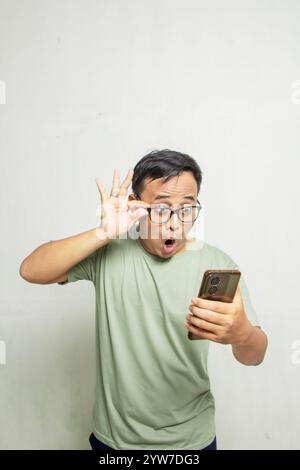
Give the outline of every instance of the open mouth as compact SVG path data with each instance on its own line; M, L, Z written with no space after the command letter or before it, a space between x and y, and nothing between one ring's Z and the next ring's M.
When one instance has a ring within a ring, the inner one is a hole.
M171 245L175 243L175 239L174 239L168 238L170 239L167 239L164 241L165 245Z
M169 239L164 240L163 246L164 250L165 253L169 253L172 252L175 247L176 243L176 240L174 239L169 238Z

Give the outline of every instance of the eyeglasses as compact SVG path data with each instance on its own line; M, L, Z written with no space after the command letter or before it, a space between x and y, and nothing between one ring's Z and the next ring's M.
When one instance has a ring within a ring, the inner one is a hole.
M176 209L172 209L163 205L159 205L148 208L146 208L149 214L151 221L156 224L163 224L168 222L171 217L173 213L176 213L180 221L184 223L192 223L196 220L199 215L200 211L202 207L199 201L197 199L197 205L186 206L180 207Z

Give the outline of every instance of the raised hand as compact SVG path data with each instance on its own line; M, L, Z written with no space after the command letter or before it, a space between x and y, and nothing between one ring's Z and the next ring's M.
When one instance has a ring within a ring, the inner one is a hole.
M122 235L128 232L132 225L138 220L148 214L146 207L150 207L150 204L143 201L128 201L127 192L132 180L133 172L132 168L129 170L125 179L120 186L120 179L119 170L115 168L113 178L113 183L110 195L108 195L102 183L97 176L95 180L100 194L101 204L101 225L100 227L104 233L104 235L110 239L118 238Z

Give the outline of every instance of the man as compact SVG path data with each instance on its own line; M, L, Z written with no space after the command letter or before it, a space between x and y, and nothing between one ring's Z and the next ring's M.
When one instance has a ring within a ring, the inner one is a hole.
M167 149L152 152L141 159L120 185L119 171L115 169L112 189L109 196L100 180L96 179L101 198L101 226L81 234L41 245L22 262L20 269L21 276L28 281L43 284L58 282L62 284L83 279L93 281L96 294L96 391L93 415L93 432L89 438L93 449L216 449L216 435L214 417L215 408L207 368L207 355L210 341L231 345L234 357L244 365L257 365L263 361L267 345L267 337L261 329L242 275L233 303L227 303L196 298L205 269L218 268L225 269L238 268L237 264L223 251L205 242L189 238L188 234L199 214L201 206L198 196L202 179L202 173L196 161L188 155ZM131 181L133 193L127 198L127 192ZM197 339L192 341L188 337L189 330ZM137 236L129 236L134 228Z

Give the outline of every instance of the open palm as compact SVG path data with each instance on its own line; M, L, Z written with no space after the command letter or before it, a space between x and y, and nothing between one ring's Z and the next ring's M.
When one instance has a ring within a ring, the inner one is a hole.
M132 180L133 172L132 168L129 170L125 179L120 186L120 181L119 170L115 168L113 178L113 184L111 192L109 196L98 177L96 179L96 183L100 194L101 204L101 228L106 236L110 238L118 238L122 235L128 232L132 225L138 220L148 214L146 207L150 207L150 204L143 201L128 201L127 192Z

